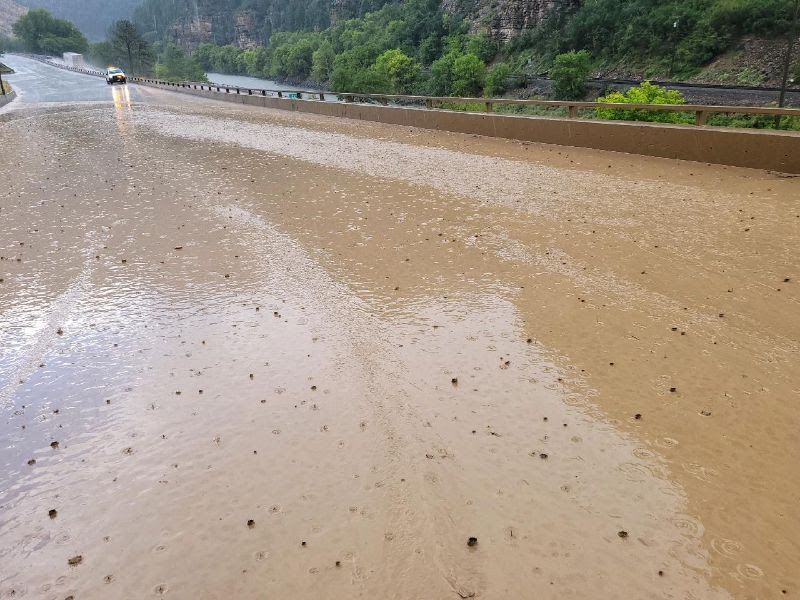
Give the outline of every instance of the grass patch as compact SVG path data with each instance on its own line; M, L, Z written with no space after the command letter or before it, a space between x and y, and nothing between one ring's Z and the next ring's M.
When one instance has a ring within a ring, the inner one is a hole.
M711 126L739 128L766 129L776 129L776 120L774 116L768 115L758 115L736 114L729 115L723 114L716 114L708 117L707 124ZM800 117L795 117L783 116L780 122L780 129L790 131L800 131Z
M598 120L619 121L631 121L688 125L694 125L696 116L693 111L665 111L626 109L593 109L579 109L578 118ZM775 129L775 117L769 115L725 114L712 114L707 117L707 126L720 127L762 129ZM494 104L493 109L495 113L513 115L564 118L568 117L568 109L564 107L555 107L515 104ZM454 102L441 103L440 109L470 112L485 112L485 105L480 102ZM793 131L800 131L800 117L781 117L780 130Z

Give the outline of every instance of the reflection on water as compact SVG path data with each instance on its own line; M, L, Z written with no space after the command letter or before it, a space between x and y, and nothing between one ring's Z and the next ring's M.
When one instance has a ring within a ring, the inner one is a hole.
M111 86L112 96L114 104L116 109L125 108L131 108L131 98L129 89L127 85L123 85L122 87Z
M130 115L132 111L132 104L129 87L125 85L118 87L111 85L112 98L114 103L116 124L119 132L123 136L129 134L133 126L130 119Z

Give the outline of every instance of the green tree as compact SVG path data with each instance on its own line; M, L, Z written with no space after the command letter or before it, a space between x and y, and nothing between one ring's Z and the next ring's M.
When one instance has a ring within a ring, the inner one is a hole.
M388 84L389 88L387 91L397 94L405 94L411 91L419 74L420 69L418 64L414 60L398 49L391 49L386 51L377 58L374 67L378 73Z
M327 83L330 79L333 71L336 54L330 42L326 40L320 46L312 55L312 60L311 79L320 84Z
M13 32L21 41L25 49L32 53L61 54L65 52L71 52L84 53L88 48L88 42L84 35L69 21L54 18L49 12L43 9L36 9L31 11L19 18L13 26Z
M486 68L484 62L474 54L468 53L460 56L453 61L452 76L452 85L450 93L457 96L473 97L481 95L485 76Z
M467 36L463 48L464 52L474 54L483 61L487 63L494 59L498 51L498 44L486 33Z
M456 51L450 51L432 63L430 76L428 81L429 93L438 96L444 96L450 94L453 84L453 69L456 59L460 56L460 52Z
M365 46L358 46L358 47L345 51L337 55L334 61L333 69L330 80L332 90L339 92L351 92L364 91L358 88L363 81L359 74L364 73L369 70L373 57L370 49Z
M158 78L169 81L207 81L203 67L199 63L194 57L189 57L175 44L169 43L164 46L163 51L159 54L158 61L155 66L155 73Z
M670 90L648 82L644 82L639 86L630 88L625 92L613 92L597 99L600 103L638 104L660 104L679 105L685 103L685 99L681 93L675 90ZM617 108L598 108L594 111L599 119L638 121L649 121L667 123L680 123L689 122L693 120L680 112L655 111Z
M131 21L121 20L114 23L109 30L108 40L115 53L122 57L122 61L129 75L134 76L138 73L144 73L149 71L153 64L154 58L152 46L145 40Z
M307 40L300 40L286 47L285 54L281 63L281 71L279 74L286 77L298 80L306 79L310 75L312 63L314 48L311 42Z
M247 74L254 77L258 77L262 76L265 68L269 62L270 56L266 48L260 47L253 49L248 49L243 52L241 56L244 70Z
M583 98L586 93L587 80L591 71L591 59L589 53L585 50L573 51L556 56L553 68L550 72L550 76L553 81L553 91L556 98L562 100L578 100Z
M218 47L213 44L207 43L203 43L196 46L193 56L198 63L207 71L213 71L213 61L218 48Z
M486 81L484 92L487 97L495 97L504 94L508 88L508 82L512 73L510 65L502 62L496 64L487 72Z

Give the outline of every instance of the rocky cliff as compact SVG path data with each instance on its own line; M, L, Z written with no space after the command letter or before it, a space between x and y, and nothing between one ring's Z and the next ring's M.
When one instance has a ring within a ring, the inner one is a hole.
M500 41L507 41L516 35L526 30L534 28L555 11L572 9L579 4L579 0L442 0L443 8L449 13L465 16L471 21L473 31L481 31L488 32L496 39Z
M358 17L393 0L197 0L187 3L183 18L175 19L165 33L171 33L182 46L191 47L203 42L230 43L243 47L250 47L265 43L273 31L318 30L338 21ZM443 11L466 18L471 22L473 31L487 31L498 40L505 41L524 31L535 27L554 11L567 10L578 5L580 0L441 0ZM159 11L158 0L146 0L136 15L142 24L164 22L163 15L156 18L147 14Z
M0 0L0 34L9 35L11 34L12 27L18 18L27 12L26 8L18 4L13 0Z

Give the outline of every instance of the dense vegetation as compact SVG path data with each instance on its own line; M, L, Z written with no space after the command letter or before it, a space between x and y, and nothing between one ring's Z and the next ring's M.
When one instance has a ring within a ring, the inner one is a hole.
M720 53L728 49L743 35L773 36L786 34L790 25L795 0L584 0L578 10L557 10L544 26L516 38L509 47L509 52L519 52L523 57L553 56L561 52L584 49L589 51L598 66L623 64L638 67L646 73L687 76Z
M22 49L33 53L60 54L67 52L74 52L83 53L88 47L88 42L84 35L70 22L55 18L42 8L30 11L16 22L13 27L13 31Z
M533 76L549 72L556 82L555 93L559 98L576 99L584 96L586 76L593 70L628 70L651 76L687 77L748 34L769 37L786 35L795 0L557 0L548 17L536 26L500 44L493 19L476 20L476 6L486 4L485 0L461 0L447 3L447 12L438 0L144 0L133 20L142 52L138 64L111 32L108 41L92 45L89 55L97 63L121 64L133 72L154 73L169 79L202 79L204 70L306 83L339 91L472 96L502 94ZM30 50L55 53L66 48L80 51L81 38L65 30L51 36L26 33L23 41ZM243 36L261 45L243 49L234 43ZM175 40L192 49L191 56L175 44ZM114 6L122 6L124 0L114 0ZM196 43L209 38L216 43Z
M157 42L153 44L149 43L131 21L122 20L112 24L106 41L92 44L88 53L89 62L97 66L103 67L112 65L122 67L129 76L140 75L154 75L163 80L174 81L188 80L197 81L206 81L205 71L196 59L185 54L183 50L173 43L167 42Z
M360 18L342 21L320 32L274 32L265 46L253 49L201 44L194 55L209 71L243 74L296 81L308 81L340 91L417 93L472 95L480 94L487 81L487 63L496 57L498 46L487 34L468 34L468 22L448 16L442 11L438 0L407 0L401 3L388 4ZM508 66L495 66L495 76L489 78L494 89L502 90L510 73Z
M88 54L89 62L100 67L111 65L122 67L129 76L151 74L155 59L155 51L151 44L145 40L134 24L127 20L119 20L109 28L107 41L91 44Z
M356 16L329 25L331 0L222 0L209 7L210 0L200 0L199 8L210 17L216 42L231 42L234 38L232 15L238 9L247 9L257 27L254 33L262 45L246 50L230 44L200 44L194 56L206 70L317 84L337 91L394 92L465 95L497 94L533 75L566 68L635 70L649 76L688 77L745 35L776 36L786 35L794 0L582 0L561 0L541 25L514 37L507 44L498 44L490 24L470 21L472 2L461 0L455 13L444 12L440 0L378 0L339 3L345 7L357 6ZM153 23L149 30L158 38L169 35L169 24L187 19L189 0L147 0L136 15L140 23ZM556 64L557 55L582 50L580 64ZM563 97L579 97L581 85L558 93Z

